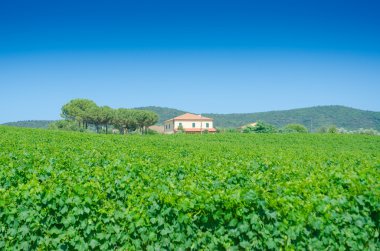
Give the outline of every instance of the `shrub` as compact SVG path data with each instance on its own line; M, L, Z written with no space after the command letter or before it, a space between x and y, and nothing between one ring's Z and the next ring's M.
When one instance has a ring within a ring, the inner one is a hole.
M278 132L278 131L275 126L272 125L268 123L262 121L258 121L256 125L254 126L247 126L247 127L243 129L243 133L274 133Z
M323 127L318 128L317 132L320 133L327 133L328 130L327 127L323 126Z
M290 124L286 125L283 129L282 132L289 133L308 133L308 129L303 125L301 124Z
M369 129L360 128L359 130L353 132L356 133L360 134L373 135L380 135L380 132L376 130L371 128Z
M153 135L160 134L156 131L148 128L146 132L146 134L151 135Z
M338 133L338 128L334 125L332 125L328 127L327 132L327 133L331 133L335 134Z
M219 133L240 133L240 131L236 128L216 128L216 132Z
M182 125L180 124L177 129L179 133L184 133L185 131Z
M340 133L341 129L339 127L339 129L334 125L332 125L327 127L325 126L321 127L316 131L319 133L330 133L335 134Z

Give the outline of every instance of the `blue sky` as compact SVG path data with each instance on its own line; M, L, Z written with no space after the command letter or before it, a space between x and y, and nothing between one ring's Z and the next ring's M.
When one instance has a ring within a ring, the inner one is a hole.
M171 107L199 113L211 112L220 113L265 111L287 109L319 105L339 104L362 109L380 111L380 14L380 3L376 1L325 0L257 1L94 1L34 1L2 0L0 6L0 122L30 119L58 119L61 105L71 99L79 97L92 99L100 105L109 105L113 107L137 107L151 105Z

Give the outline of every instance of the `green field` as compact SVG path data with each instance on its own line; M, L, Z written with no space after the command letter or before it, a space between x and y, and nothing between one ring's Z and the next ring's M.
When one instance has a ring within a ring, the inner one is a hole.
M0 249L81 250L91 249L110 250L118 249L123 250L187 250L191 249L222 250L304 249L315 250L379 250L380 170L380 137L359 135L277 134L269 135L247 134L119 136L121 135L99 135L4 127L0 127Z

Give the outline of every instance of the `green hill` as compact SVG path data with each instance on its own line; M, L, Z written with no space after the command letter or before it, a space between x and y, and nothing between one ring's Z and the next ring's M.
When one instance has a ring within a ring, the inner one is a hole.
M304 108L280 111L275 111L252 113L217 114L201 114L208 117L214 118L215 126L224 128L229 127L237 127L260 120L273 124L279 127L292 123L299 123L304 125L308 128L314 131L323 126L335 125L338 127L343 127L350 130L355 130L361 128L372 128L380 131L380 112L367 111L341 106L318 106L316 107ZM176 109L152 106L140 107L135 109L143 109L152 111L157 113L160 118L158 124L163 124L164 121L187 112ZM23 121L7 123L5 125L22 127L47 128L48 124L54 121L49 120L32 120L30 121Z
M217 114L201 114L213 118L214 118L215 126L218 127L237 127L260 120L273 124L280 127L290 123L299 123L305 125L308 129L312 128L314 131L323 126L335 125L339 127L343 127L347 129L353 130L361 128L372 128L380 131L380 112L367 111L341 106L318 106L316 107L304 108L280 111L276 111L252 113ZM186 112L170 108L154 107L144 107L138 109L146 109L156 112L160 117L159 123L161 124L166 120L184 113Z
M262 120L280 127L290 123L299 123L313 129L313 131L323 126L334 125L352 130L362 128L371 128L380 130L380 112L367 111L341 106L319 106L315 107L279 111L275 111L255 113L245 114L228 114L224 115L214 114L204 114L205 116L209 116L215 118L215 126L226 127L236 127L259 120Z
M5 123L3 125L18 127L36 128L47 128L50 123L54 122L54 120L29 120L25 121L21 121Z
M187 111L184 111L176 109L163 107L149 106L145 107L141 107L135 108L133 109L145 110L149 110L154 112L158 114L159 116L159 122L157 123L161 124L165 121L172 118L176 117L185 113L187 113Z

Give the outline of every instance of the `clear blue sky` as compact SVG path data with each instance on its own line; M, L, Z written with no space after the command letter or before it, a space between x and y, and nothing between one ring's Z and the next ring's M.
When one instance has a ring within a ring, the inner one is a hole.
M62 105L71 99L80 97L92 99L100 105L108 105L112 107L135 107L152 105L176 108L199 113L212 112L218 113L247 112L287 109L319 105L339 104L362 109L380 111L380 2L364 0L328 0L208 1L193 0L189 1L96 1L39 1L1 0L0 8L0 122L33 119L58 119Z

